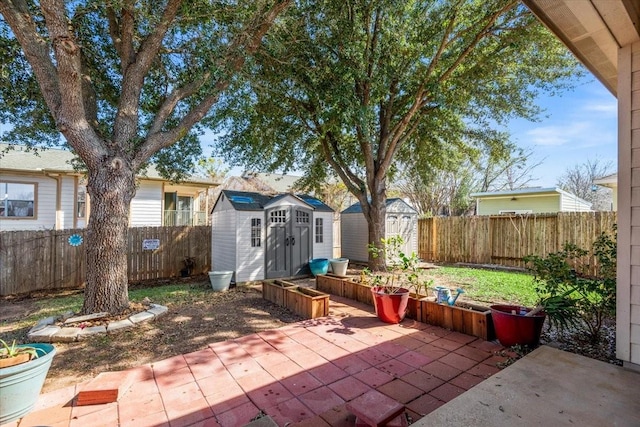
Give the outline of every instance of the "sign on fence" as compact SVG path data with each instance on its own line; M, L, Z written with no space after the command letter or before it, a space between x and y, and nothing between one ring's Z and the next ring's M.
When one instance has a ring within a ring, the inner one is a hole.
M143 242L142 246L143 250L157 250L160 246L160 240L158 239L144 239Z

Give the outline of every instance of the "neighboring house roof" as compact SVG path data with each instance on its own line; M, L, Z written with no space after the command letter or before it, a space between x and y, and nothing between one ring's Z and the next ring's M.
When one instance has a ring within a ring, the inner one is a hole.
M333 209L315 197L308 195L293 195L289 193L282 193L274 196L256 192L251 192L227 190L222 190L221 194L225 195L235 210L246 211L262 211L266 205L287 196L291 196L297 198L308 205L316 211L333 212ZM213 209L216 208L214 203Z
M618 175L619 174L615 173L614 174L608 175L594 180L593 183L597 185L605 186L606 187L617 187L618 179Z
M481 192L471 193L470 196L478 198L485 197L510 197L528 195L542 195L557 194L569 196L590 205L590 202L584 200L568 192L557 187L541 188L543 187L529 187L531 188L526 188L511 190L488 192Z
M297 182L303 177L291 175L269 173L249 172L244 172L241 178L250 186L253 191L263 192L278 193L276 194L291 192L295 189Z
M350 206L341 212L343 214L362 213L362 208L359 202ZM399 198L388 198L385 205L388 208L395 203L401 203L416 213L415 209L409 205L403 200Z
M68 150L53 148L46 148L38 149L37 155L34 151L26 151L21 145L14 145L13 149L2 153L0 160L0 170L20 172L53 172L75 174L80 172L75 170L72 164L72 160L77 157ZM160 175L154 165L149 165L146 170L138 174L140 178L169 181ZM214 180L204 177L194 177L186 178L183 183L210 185L211 186L218 185ZM8 144L0 144L0 152L7 148Z

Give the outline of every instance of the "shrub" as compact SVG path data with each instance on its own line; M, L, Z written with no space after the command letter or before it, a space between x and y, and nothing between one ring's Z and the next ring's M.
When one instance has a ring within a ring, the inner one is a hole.
M571 325L582 327L592 341L598 341L604 320L615 315L616 297L616 264L617 260L616 243L616 227L611 234L602 233L593 244L591 253L597 261L593 266L584 261L591 252L567 242L562 251L548 254L547 257L529 256L524 258L533 274L537 293L549 316L550 323L560 327Z

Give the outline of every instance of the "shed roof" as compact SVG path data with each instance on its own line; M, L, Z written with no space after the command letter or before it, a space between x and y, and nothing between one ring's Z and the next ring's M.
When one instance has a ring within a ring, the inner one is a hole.
M302 201L316 211L333 212L333 209L315 197L308 195L294 195L287 193L283 193L273 196L255 192L251 192L228 190L222 190L221 195L225 195L235 210L246 211L258 211L263 210L266 205L285 197L292 196Z
M387 211L390 212L389 207L397 203L402 205L412 211L412 212L417 214L417 211L403 200L400 198L387 198L386 203ZM362 209L361 204L358 202L345 209L341 212L343 214L362 213Z

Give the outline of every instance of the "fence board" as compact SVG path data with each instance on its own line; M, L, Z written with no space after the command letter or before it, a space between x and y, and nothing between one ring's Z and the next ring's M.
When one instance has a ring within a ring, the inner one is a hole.
M523 257L530 255L546 256L547 254L561 250L567 241L586 249L591 249L593 241L603 232L611 232L617 220L616 212L563 212L555 214L547 214L504 216L440 217L420 219L418 227L419 239L419 257L426 261L448 263L461 262L479 264L496 264L517 267L525 267ZM584 259L584 263L595 266L595 259Z
M10 231L0 232L0 296L66 288L78 288L84 285L86 274L85 242L79 246L71 246L67 241L72 234L77 234L85 239L85 229L66 230ZM183 261L185 257L195 257L196 267L192 274L203 274L210 270L211 240L211 229L207 226L195 226L193 227L142 227L130 228L127 245L128 253L127 267L130 282L177 277L184 266ZM160 239L160 247L156 250L143 250L144 239Z

